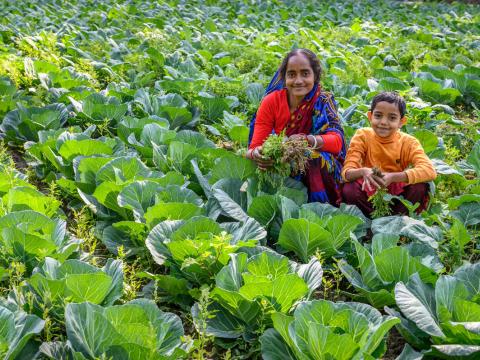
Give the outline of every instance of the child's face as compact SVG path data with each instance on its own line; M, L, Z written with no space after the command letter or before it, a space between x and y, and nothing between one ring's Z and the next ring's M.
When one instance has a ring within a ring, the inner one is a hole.
M313 89L314 83L314 75L313 70L308 59L302 54L298 54L291 57L288 62L286 71L285 76L285 82L288 92L293 96L300 98L302 98L306 95Z
M377 103L372 112L368 111L368 118L374 131L378 136L383 138L388 137L394 133L402 127L406 121L405 117L402 118L397 104L384 101L380 101L382 102Z

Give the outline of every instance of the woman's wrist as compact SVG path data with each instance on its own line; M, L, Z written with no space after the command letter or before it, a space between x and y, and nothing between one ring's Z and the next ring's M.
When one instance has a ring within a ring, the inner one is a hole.
M317 144L317 150L318 150L322 149L324 145L324 141L322 136L320 135L316 135L315 138L316 136Z
M322 148L324 143L323 140L323 138L321 136L309 134L306 138L309 144L309 145L313 147L313 149L318 150Z
M316 147L316 143L317 143L316 139L314 135L308 134L310 135L306 135L306 139L308 143L308 145L315 149Z

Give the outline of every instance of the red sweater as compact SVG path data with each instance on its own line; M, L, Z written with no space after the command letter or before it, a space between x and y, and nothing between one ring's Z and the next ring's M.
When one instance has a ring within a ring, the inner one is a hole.
M287 99L287 89L283 89L269 94L263 99L257 112L253 136L249 149L252 149L261 145L272 132L273 129L278 134L285 128L291 116L291 115ZM335 154L337 154L341 151L342 145L342 140L340 135L335 132L327 132L321 136L324 142L324 144L321 150Z

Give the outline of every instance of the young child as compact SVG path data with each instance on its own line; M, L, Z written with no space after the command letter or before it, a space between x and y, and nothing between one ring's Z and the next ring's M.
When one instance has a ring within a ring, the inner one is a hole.
M387 187L389 193L393 195L401 195L413 204L420 203L417 212L424 210L428 202L428 182L436 178L436 172L432 163L425 153L419 141L413 136L398 131L406 122L405 114L406 110L405 100L395 92L383 92L373 98L368 116L372 128L364 128L357 130L350 142L342 172L342 176L345 182L342 193L344 203L357 205L365 215L370 216L373 210L372 204L367 199L381 187ZM394 200L391 210L392 214L408 214L408 211L400 201ZM382 172L383 177L376 176L373 171L374 166Z

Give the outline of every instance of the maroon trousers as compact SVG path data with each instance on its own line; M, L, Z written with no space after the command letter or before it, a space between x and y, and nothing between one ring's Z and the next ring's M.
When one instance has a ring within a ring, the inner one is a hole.
M370 217L370 215L373 211L372 203L368 201L368 196L366 192L361 189L361 184L355 181L351 182L345 183L342 192L343 202L357 206L366 216ZM416 184L408 185L403 188L403 192L399 194L412 203L413 204L418 203L421 205L417 208L417 212L424 210L428 199L428 183L418 183ZM404 215L408 215L408 210L399 200L394 199L391 207L392 211L392 215L402 214Z

